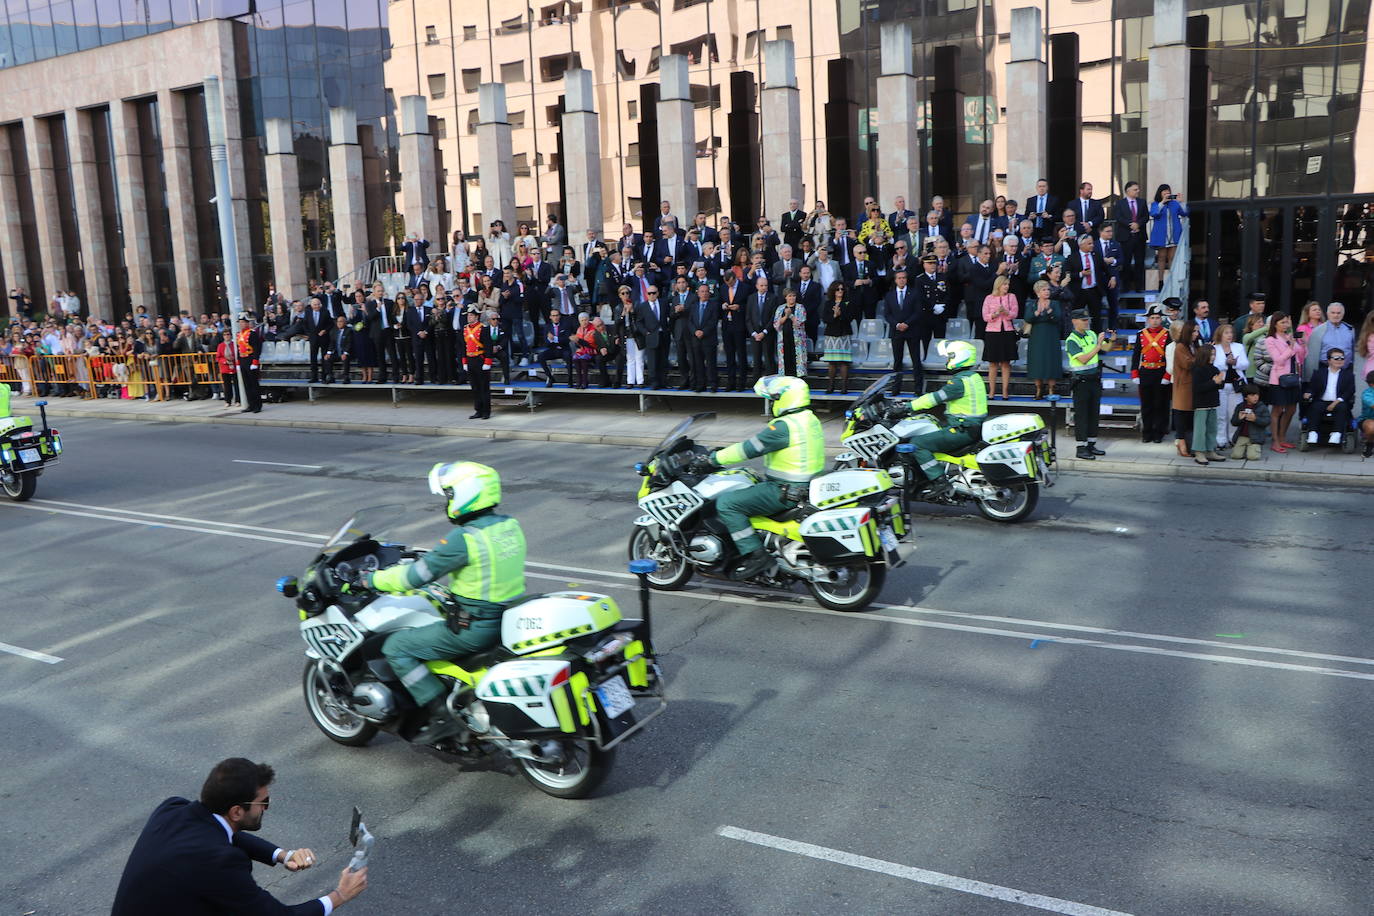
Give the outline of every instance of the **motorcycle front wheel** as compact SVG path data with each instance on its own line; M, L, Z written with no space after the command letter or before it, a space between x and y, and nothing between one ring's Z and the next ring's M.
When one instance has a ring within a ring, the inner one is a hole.
M884 584L887 570L886 566L878 562L865 561L834 569L837 576L836 581L807 581L808 587L819 604L829 609L846 612L860 611L876 599Z
M333 694L323 680L315 660L308 658L303 675L303 686L307 708L316 726L332 740L343 745L359 747L368 744L376 734L378 729L359 716L338 704L333 698Z
M977 504L980 512L989 519L1006 523L1015 523L1027 518L1034 510L1038 503L1040 487L1036 481L1022 481L999 488L999 498L987 500L978 500Z
M6 495L15 502L21 502L29 500L33 495L36 489L37 473L23 473L0 477L0 483Z
M684 587L693 575L694 569L690 562L668 546L656 541L645 528L637 526L631 536L628 548L629 560L654 559L659 565L658 570L647 577L649 585L656 590L678 590Z
M515 758L522 774L535 787L552 796L569 799L581 799L591 794L607 776L614 762L615 750L603 751L585 739L566 739L560 742L563 758L559 763L544 763L524 758Z

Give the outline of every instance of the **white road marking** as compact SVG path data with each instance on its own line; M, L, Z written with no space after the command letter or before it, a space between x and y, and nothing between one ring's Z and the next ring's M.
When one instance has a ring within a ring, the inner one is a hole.
M1111 629L1081 625L966 613L909 605L873 604L873 610L859 613L834 611L806 604L761 600L739 595L696 589L677 593L678 597L708 602L713 601L823 615L1024 640L1189 659L1353 679L1374 680L1374 673L1125 643L977 625L898 616L873 612L884 610L1061 631L1074 631L1119 638L1223 648L1232 651L1374 666L1374 659L1335 655L1274 647L1241 645L1228 642ZM95 513L47 507L55 505L80 505L49 500L36 500L26 503L1 502L0 505L133 524L306 547L319 546L311 541L325 541L326 535L137 512L133 510L94 507ZM637 577L627 573L527 560L527 566L555 571L558 575L527 572L527 576L556 581L572 581L611 588L625 587ZM291 539L251 533L257 531L290 534L310 540ZM202 523L198 525L165 524L147 519L170 519ZM608 582L587 576L618 579L622 582ZM119 513L144 516L140 518L123 517ZM247 530L233 531L219 530L228 527Z
M0 651L47 664L56 664L62 662L62 658L44 653L0 642Z
M103 513L131 515L182 522L189 522L221 528L230 528L275 534L294 535L299 537L326 540L329 535L318 534L250 525L220 522L201 519L144 512L132 509L104 507L46 499L36 499L30 501L30 505L54 505Z
M245 464L274 466L309 469L323 469L323 466L266 461L239 459L233 459L231 463L241 463Z
M914 882L1021 905L1067 916L1130 916L1122 912L942 873L858 855L834 849L726 825L715 831L719 836L814 859L843 865Z

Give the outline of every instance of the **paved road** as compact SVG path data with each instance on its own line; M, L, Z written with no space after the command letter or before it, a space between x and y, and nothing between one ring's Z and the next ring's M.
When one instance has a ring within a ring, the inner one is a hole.
M859 616L824 613L808 600L762 602L704 587L656 600L657 635L671 681L669 712L620 752L614 774L594 800L564 803L539 794L510 772L465 767L383 736L364 750L333 746L308 721L300 696L301 647L292 606L270 590L277 575L298 572L312 552L300 533L323 533L358 505L404 504L418 544L444 528L422 478L432 462L470 456L502 467L509 506L527 525L534 587L605 583L624 604L634 600L622 575L636 451L624 448L71 420L62 426L68 453L27 508L0 503L8 588L0 608L0 642L62 658L56 665L0 651L0 915L96 913L107 907L129 846L150 809L168 794L193 795L211 762L239 754L274 763L279 773L263 835L324 854L323 873L259 872L282 898L298 900L324 892L346 862L346 812L359 803L379 837L370 889L349 914L439 914L479 901L486 912L832 913L1007 914L1026 912L1168 914L1366 914L1374 894L1369 735L1374 649L1360 573L1371 565L1358 492L1068 476L1043 500L1035 523L1007 529L953 511L922 517L913 562L890 578L882 606Z

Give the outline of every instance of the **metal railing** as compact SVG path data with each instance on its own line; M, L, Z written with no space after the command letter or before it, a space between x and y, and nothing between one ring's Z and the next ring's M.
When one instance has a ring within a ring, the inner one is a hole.
M1157 299L1161 302L1170 297L1176 297L1187 304L1190 288L1190 276L1191 256L1189 218L1181 219L1181 230L1174 258L1169 269L1161 280L1161 287Z

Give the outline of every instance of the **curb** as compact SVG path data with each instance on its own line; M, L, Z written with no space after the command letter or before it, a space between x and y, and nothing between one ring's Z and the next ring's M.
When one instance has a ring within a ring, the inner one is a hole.
M662 440L660 436L609 435L470 427L433 427L313 420L282 420L256 417L135 414L106 410L74 411L49 408L48 416L171 423L205 423L333 431L469 438L496 440L516 440L652 448ZM1236 482L1261 482L1354 488L1374 487L1374 475L1348 475L1301 471L1269 470L1258 468L1182 466L1169 464L1154 464L1098 459L1091 461L1073 458L1061 458L1058 463L1059 472L1112 474L1123 476L1174 478ZM837 448L826 448L829 455L838 452ZM723 440L713 444L730 444Z

